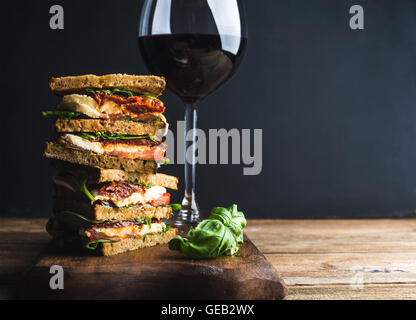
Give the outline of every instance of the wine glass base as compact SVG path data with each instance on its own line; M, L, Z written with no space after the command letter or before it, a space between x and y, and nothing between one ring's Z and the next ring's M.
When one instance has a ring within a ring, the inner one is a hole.
M175 213L172 222L173 226L195 226L201 221L201 217L199 211L200 210L186 209L182 209Z

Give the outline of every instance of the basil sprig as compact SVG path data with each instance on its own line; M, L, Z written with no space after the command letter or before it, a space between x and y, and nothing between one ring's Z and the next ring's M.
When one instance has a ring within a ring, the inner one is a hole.
M79 133L79 136L85 139L90 140L100 139L107 140L112 140L119 139L123 140L140 139L149 139L153 141L153 142L157 142L154 135L147 135L129 136L118 134L114 134L98 132L92 133L87 133L81 132L83 133Z
M191 228L186 237L177 236L169 242L169 248L172 250L177 250L182 252L189 257L195 259L209 259L224 255L232 256L239 250L239 244L243 243L243 229L246 225L246 220L243 213L237 210L237 205L234 204L228 208L221 207L217 207L212 210L209 219L201 221L195 229Z
M74 119L83 117L87 117L84 114L77 112L62 110L57 110L55 111L42 111L42 116L51 118L70 119Z

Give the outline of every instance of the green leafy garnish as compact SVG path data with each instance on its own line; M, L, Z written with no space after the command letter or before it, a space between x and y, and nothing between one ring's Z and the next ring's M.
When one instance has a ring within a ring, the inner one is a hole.
M154 135L147 135L129 136L118 134L114 134L98 132L94 133L85 133L84 132L77 134L81 137L88 140L94 140L98 139L109 140L122 139L120 140L141 139L149 139L155 142L157 142Z
M70 119L78 118L82 117L86 117L84 114L77 112L61 110L57 111L42 111L42 116L47 117L53 118Z
M171 226L169 225L167 225L164 229L163 227L162 233L165 233L170 230Z
M115 88L115 89L112 90L112 94L125 94L129 96L133 96L134 95L131 91L123 90Z
M181 210L181 204L175 203L170 204L168 205L171 206L173 211L176 211Z
M113 242L113 241L106 239L99 239L94 241L88 242L85 244L85 248L92 250L98 249L97 248L100 243L109 243Z
M149 217L145 217L145 220L147 225L150 230L151 228L152 219Z
M52 143L56 146L64 146L60 143L55 141Z
M186 237L177 236L169 242L169 248L172 250L177 250L182 252L189 257L195 259L208 259L215 258L222 255L234 255L238 250L240 243L243 243L243 229L246 225L246 220L243 213L237 210L237 205L234 204L228 208L221 207L217 207L212 210L209 219L201 221L195 229L191 228Z
M163 121L162 118L157 118L152 120L148 122L143 121L141 120L137 120L129 118L127 118L123 120L128 121L143 123L154 123L159 121Z
M65 226L65 230L70 230L74 233L78 234L79 228L88 228L92 224L97 224L116 221L111 219L105 220L95 220L89 219L82 215L71 211L61 211L59 212L55 212L51 221L47 226L47 230L51 235L56 236L56 231L52 227L54 218L61 224Z
M139 96L143 95L151 99L157 99L157 97L152 96L144 94L134 93L132 91L115 88L111 90L105 89L99 89L95 90L91 88L87 88L86 91L86 92L91 94L94 95L98 93L99 92L104 92L110 95L116 94L117 95L127 95L128 97L135 96Z
M138 185L143 186L147 189L149 189L156 186L155 184L150 184L152 183L146 184L134 181L128 180L126 182Z
M166 165L169 164L170 160L170 159L166 157L158 164L162 165Z
M95 199L95 197L91 194L86 185L87 181L87 179L83 179L85 180L80 181L79 185L80 191L84 193L91 201L94 201Z
M59 218L63 218L63 216L67 215L74 216L77 218L86 222L89 224L98 224L108 222L113 222L118 220L116 219L97 220L95 220L89 219L82 215L71 211L62 211L58 213L55 213L55 217Z

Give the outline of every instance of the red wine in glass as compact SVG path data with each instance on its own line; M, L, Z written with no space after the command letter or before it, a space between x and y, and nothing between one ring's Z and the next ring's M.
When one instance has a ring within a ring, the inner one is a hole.
M152 74L159 75L163 75L167 80L167 87L182 99L185 104L198 105L201 100L212 92L231 77L239 65L244 55L247 39L244 37L240 37L225 35L221 37L217 34L165 34L161 35L151 35L138 38L139 47L146 65Z
M240 64L246 50L247 40L244 10L242 0L144 0L139 27L138 44L143 59L147 67L152 74L165 77L168 88L182 99L185 105L185 138L189 130L196 129L197 107L203 99L225 82L233 75ZM182 204L182 208L175 220L175 225L194 224L200 220L199 209L196 202L195 187L195 153L193 148L196 138L194 133L191 141L185 140L185 194ZM188 148L190 156L186 157Z

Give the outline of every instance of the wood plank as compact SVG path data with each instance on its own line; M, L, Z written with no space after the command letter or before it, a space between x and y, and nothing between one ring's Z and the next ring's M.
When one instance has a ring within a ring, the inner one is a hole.
M380 253L358 254L346 254L342 253L334 254L304 254L300 255L284 254L271 254L267 255L268 260L273 264L278 267L281 274L285 281L288 285L343 284L353 284L358 281L363 284L378 283L412 283L416 284L416 253Z
M384 220L268 220L250 220L246 228L246 232L259 249L265 254L274 253L359 253L382 252L416 252L416 220L382 219Z
M348 285L324 285L302 286L288 286L288 294L284 300L416 300L416 285L412 284L372 284L370 285L366 285L361 289L353 288Z

